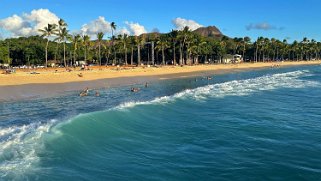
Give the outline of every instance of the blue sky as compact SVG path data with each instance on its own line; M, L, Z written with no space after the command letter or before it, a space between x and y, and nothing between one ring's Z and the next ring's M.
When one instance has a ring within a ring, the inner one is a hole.
M118 29L130 32L133 34L143 31L149 32L156 28L161 32L167 32L178 27L173 22L177 17L187 21L191 20L197 24L204 26L215 25L226 35L232 37L237 37L250 36L253 40L259 36L270 37L274 37L279 39L300 40L304 37L312 38L321 41L321 13L319 13L321 6L321 1L317 0L231 0L221 1L223 0L199 0L195 1L189 0L161 0L124 0L120 1L116 0L93 0L89 1L75 0L0 0L1 5L0 18L0 25L2 37L13 36L14 27L8 30L8 26L12 25L7 18L15 15L22 17L26 14L30 15L33 10L47 9L53 14L67 22L71 31L78 32L87 23L86 32L94 33L95 29L88 30L94 25L90 22L95 22L94 24L114 21L118 25ZM17 36L24 34L20 32L15 34ZM23 24L30 24L27 26L33 26L31 22ZM104 18L96 21L100 16ZM136 28L142 28L137 32Z

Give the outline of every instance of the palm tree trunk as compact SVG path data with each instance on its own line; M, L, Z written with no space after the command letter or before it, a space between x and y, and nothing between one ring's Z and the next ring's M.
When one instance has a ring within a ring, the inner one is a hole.
M87 47L85 47L84 52L85 63L87 63Z
M76 62L76 50L74 50L73 57L73 63L75 66Z
M99 55L99 64L101 67L101 46L99 42L99 53L98 51Z
M137 63L139 67L141 63L140 47L139 43L137 48L138 48L137 52L138 50L137 59Z
M131 47L131 65L133 65L134 53L134 49L135 48Z
M183 65L183 55L182 48L182 44L180 41L180 50L179 48L180 52L180 60L179 61L180 65Z
M59 45L60 41L59 43L57 42L56 41L57 44L56 49L54 61L55 60L56 62L58 55L59 51L58 53L59 49Z
M151 47L152 51L151 49L152 53L152 65L155 65L155 52L154 45L154 41L152 41L152 46Z
M175 46L175 42L173 42L173 64L176 65L176 53Z
M259 61L258 60L258 45L256 46L255 57L255 62Z
M125 65L129 64L127 62L127 47L125 45Z
M162 47L162 64L165 65L165 58L164 47Z
M47 41L45 54L46 58L45 66L47 69L48 59L48 52L49 38Z
M64 45L64 66L66 69L67 65L66 60L66 56L65 51L66 53L65 41L63 45Z
M244 63L245 57L245 52L246 48L245 50L245 45L244 43L243 50L243 56L242 54L243 61Z

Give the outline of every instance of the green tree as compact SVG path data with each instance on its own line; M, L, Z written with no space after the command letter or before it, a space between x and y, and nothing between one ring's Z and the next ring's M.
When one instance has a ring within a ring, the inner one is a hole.
M98 51L99 60L99 64L101 67L101 45L103 40L104 34L103 32L99 32L97 35L98 46L99 50L98 49L99 53Z
M84 47L84 60L87 64L87 55L88 49L90 45L90 36L86 35L83 35L82 38L82 44Z
M123 48L122 46L124 53L124 58L125 64L126 66L128 62L127 61L127 54L128 40L128 35L127 34L123 34L121 37L121 41Z
M77 51L81 40L81 36L78 34L71 36L70 39L69 39L73 46L73 64L77 63L76 62L76 55L77 55L76 51Z
M169 34L172 44L173 54L173 64L175 65L177 64L176 57L176 47L178 36L178 31L176 30L172 30Z
M59 19L58 24L58 32L57 34L58 38L57 38L53 41L57 41L57 43L55 55L55 60L56 60L59 53L59 48L60 44L63 40L59 38L59 33L60 35L63 28L67 28L68 25L67 24L63 19Z
M48 49L49 41L49 37L56 33L56 25L54 24L48 24L47 26L42 29L37 30L39 31L43 34L40 36L48 38L47 39L47 41L45 51L45 57L46 61L45 66L46 68L48 64Z
M111 25L112 37L112 43L113 51L114 55L113 64L116 64L116 54L115 47L114 42L115 44L114 39L115 41L114 32L116 30L117 26L115 23L116 22L111 22L110 27Z
M64 27L60 29L57 35L59 36L56 38L59 42L63 42L63 55L64 67L67 67L66 58L66 43L67 39L71 39L70 38L69 32L66 27Z
M142 36L136 36L137 53L137 65L140 66L141 64L141 46L144 46L145 42L145 35L140 35Z
M162 65L163 65L167 64L165 62L165 49L169 48L169 42L167 40L167 36L165 35L161 35L158 41L157 40L157 44L155 48L158 50L160 50L162 53Z

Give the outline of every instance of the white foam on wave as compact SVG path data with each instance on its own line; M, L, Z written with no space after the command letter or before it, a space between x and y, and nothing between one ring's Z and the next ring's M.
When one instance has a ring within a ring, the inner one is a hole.
M22 177L29 172L33 165L39 162L38 152L43 148L43 135L49 132L51 128L56 122L56 120L52 120L47 123L33 123L28 125L18 126L13 126L8 128L0 129L0 178L23 179Z
M199 101L201 101L210 97L222 98L228 96L243 96L248 95L255 92L272 90L280 88L298 88L296 89L307 87L316 87L321 86L319 82L307 80L300 79L301 77L306 76L312 76L308 70L301 70L292 72L268 75L263 76L251 79L239 80L235 80L222 83L214 84L196 88L194 89L188 89L170 96L166 96L157 98L151 101L141 102L127 102L122 104L112 109L124 110L140 105L160 104L164 104L172 102L179 99L193 99Z

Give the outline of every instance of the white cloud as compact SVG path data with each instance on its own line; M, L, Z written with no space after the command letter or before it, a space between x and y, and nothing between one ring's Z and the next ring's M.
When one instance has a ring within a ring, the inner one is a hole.
M192 31L197 29L201 27L202 27L204 26L198 23L193 20L189 20L178 17L179 18L175 18L173 21L172 19L172 22L176 29L181 30L185 27L188 26Z
M147 32L144 26L140 25L139 23L135 23L126 21L125 23L129 29L129 31L130 31L132 35L138 36L142 34L147 33Z
M100 16L98 18L88 23L83 25L81 29L82 34L86 34L90 36L91 36L91 38L95 39L98 32L102 32L108 35L108 36L111 35L111 30L112 30L110 25L111 23L104 18L106 17ZM143 26L137 23L134 23L126 21L125 23L126 27L123 27L119 29L116 29L115 33L113 34L117 35L122 34L135 35L139 35L147 32Z
M105 18L106 17L100 16L98 18L92 21L87 24L84 24L81 29L81 32L84 34L86 34L93 38L96 37L99 32L103 32L103 33L107 34L111 33L111 29L110 22L106 21Z
M115 35L121 35L125 34L130 35L131 33L127 28L123 28L121 29L115 33L117 34Z
M1 28L9 32L10 32L13 37L25 36L38 35L39 33L38 29L40 29L44 28L48 24L57 23L59 19L55 14L51 12L47 9L36 9L38 10L33 10L29 13L25 13L21 15L23 16L14 15L10 17L3 19L0 20L0 28Z

